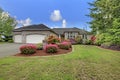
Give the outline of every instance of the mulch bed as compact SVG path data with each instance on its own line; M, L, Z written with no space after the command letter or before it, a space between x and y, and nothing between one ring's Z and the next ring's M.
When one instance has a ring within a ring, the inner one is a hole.
M120 51L120 46L99 46L102 48L113 50Z
M37 52L36 53L27 55L19 53L13 56L21 56L25 57L34 56L48 56L55 55L66 54L72 51L72 48L71 48L68 50L58 49L58 52L56 53L47 53L43 50L37 50Z

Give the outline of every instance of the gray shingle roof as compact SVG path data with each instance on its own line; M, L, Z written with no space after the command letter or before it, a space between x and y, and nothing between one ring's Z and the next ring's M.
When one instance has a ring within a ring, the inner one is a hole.
M51 29L46 26L47 25L41 24L37 24L39 25L32 25L23 27L16 29L13 30L13 32L17 32L26 31L47 31L45 30L50 31L51 31L56 34L64 34L64 32L79 32L81 34L88 34L90 33L86 31L75 27L73 28L55 28Z
M26 31L33 30L31 31L36 30L51 30L51 29L47 27L47 26L43 24L38 24L40 25L32 25L23 27L16 29L12 30L15 31Z
M65 32L79 32L81 34L88 34L88 32L84 30L74 27L75 28L53 28L53 31L59 34L63 34Z

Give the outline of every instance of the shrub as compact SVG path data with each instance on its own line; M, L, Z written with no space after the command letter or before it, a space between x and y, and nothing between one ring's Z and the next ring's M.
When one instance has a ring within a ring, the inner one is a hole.
M71 43L69 42L63 42L59 44L59 48L62 49L69 50L70 47L71 49Z
M12 39L7 41L10 43L13 43L14 41Z
M76 40L71 38L68 40L72 43L70 44L77 44Z
M22 54L32 54L36 52L37 47L35 45L31 44L26 44L28 45L24 45L20 47L20 50Z
M80 35L76 37L75 40L77 44L82 44L82 39Z
M90 45L91 44L91 40L85 39L83 39L83 44L88 45Z
M108 42L104 42L106 43L101 44L101 47L108 48L113 45L111 44L113 43Z
M43 50L43 46L40 42L39 44L36 44L37 48L37 50Z
M60 39L57 37L52 35L48 37L47 42L49 44L54 44L60 42Z
M94 36L92 36L90 40L90 44L95 44L96 37Z
M45 51L48 53L56 53L58 50L58 46L55 44L48 44L47 46L46 44Z

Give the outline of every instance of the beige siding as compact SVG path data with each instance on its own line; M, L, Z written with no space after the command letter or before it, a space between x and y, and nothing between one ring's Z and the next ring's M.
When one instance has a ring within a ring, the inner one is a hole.
M90 40L92 36L93 35L87 35L87 39Z
M56 34L50 31L23 31L21 32L13 32L13 40L15 40L14 37L16 35L22 35L22 43L26 43L26 37L27 35L36 34L46 35L47 38L49 35L53 35L58 36Z

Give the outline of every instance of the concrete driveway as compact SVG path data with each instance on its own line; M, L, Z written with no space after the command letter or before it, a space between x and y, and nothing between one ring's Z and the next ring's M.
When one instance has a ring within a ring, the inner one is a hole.
M19 49L20 46L24 44L9 43L4 43L6 44L0 44L0 58L3 57L10 56L20 52Z

